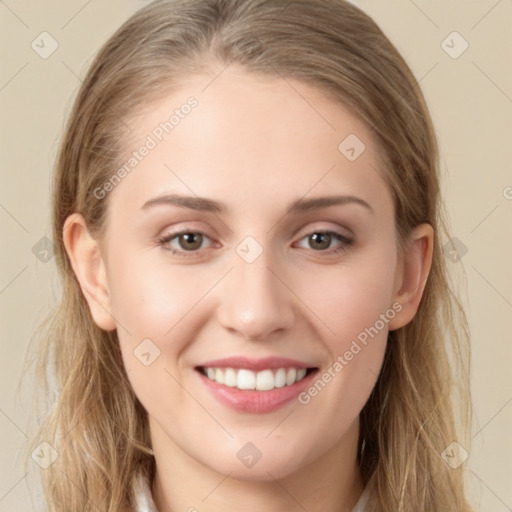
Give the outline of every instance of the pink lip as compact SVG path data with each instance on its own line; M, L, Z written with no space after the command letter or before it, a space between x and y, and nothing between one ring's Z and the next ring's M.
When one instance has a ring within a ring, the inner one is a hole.
M305 376L302 380L291 385L265 391L249 390L242 390L221 384L211 380L199 371L196 372L208 390L220 403L239 412L260 414L273 412L294 399L309 386L317 371L316 369ZM242 357L233 357L206 362L195 368L207 367L232 368L238 369L243 368L255 371L266 369L288 368L292 367L299 368L312 368L311 366L291 359L273 357L255 360Z
M269 357L258 359L253 359L241 356L237 356L233 357L225 358L204 362L197 367L212 367L242 369L247 369L253 371L259 371L267 369L290 368L310 368L314 366L293 359L278 357Z

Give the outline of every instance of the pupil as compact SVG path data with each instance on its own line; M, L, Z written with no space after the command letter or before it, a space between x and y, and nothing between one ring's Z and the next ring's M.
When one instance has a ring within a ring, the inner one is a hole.
M329 247L331 239L330 235L326 233L315 233L309 237L312 242L312 247L318 249L325 249Z
M202 241L202 235L193 233L187 233L180 236L180 244L183 249L188 250L194 250L200 248Z

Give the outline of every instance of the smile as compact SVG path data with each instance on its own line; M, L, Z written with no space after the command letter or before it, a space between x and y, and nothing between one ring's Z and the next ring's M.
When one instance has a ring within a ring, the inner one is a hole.
M273 389L292 385L304 379L308 370L305 368L289 368L267 369L256 372L248 369L201 367L200 371L209 379L223 385L236 388L242 390L247 390L268 391Z
M310 383L319 368L297 360L278 357L269 357L261 359L252 359L241 356L221 359L205 362L195 368L196 372L208 392L218 401L225 406L236 411L246 413L270 413L293 401Z

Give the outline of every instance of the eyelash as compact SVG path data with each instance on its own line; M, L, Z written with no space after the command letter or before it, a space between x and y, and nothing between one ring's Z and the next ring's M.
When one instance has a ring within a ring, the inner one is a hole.
M197 256L199 249L190 251L172 249L168 244L174 239L186 234L202 235L204 238L210 239L207 235L201 231L183 230L163 236L158 241L159 245L172 254L175 255L186 258ZM312 249L311 250L317 253L322 253L332 255L340 253L348 249L354 244L354 240L339 233L334 231L324 230L317 230L309 233L302 237L299 242L315 234L331 235L333 239L337 240L342 243L337 247L333 249L320 250L316 251Z

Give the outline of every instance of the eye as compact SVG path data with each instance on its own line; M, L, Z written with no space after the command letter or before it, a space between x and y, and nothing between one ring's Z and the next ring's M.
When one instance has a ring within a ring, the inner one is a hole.
M187 252L191 253L199 250L211 245L211 239L202 232L188 231L181 231L183 232L172 233L161 238L159 242L164 248L170 251L174 254Z
M335 247L334 253L345 249L351 245L353 241L347 237L336 232L330 231L317 231L307 235L299 241L298 246L305 248L310 248L316 251L324 252Z

